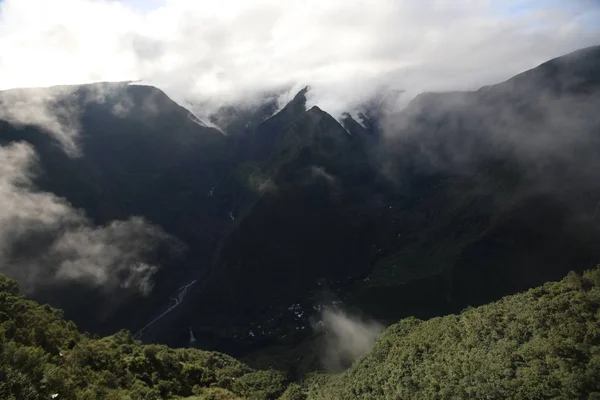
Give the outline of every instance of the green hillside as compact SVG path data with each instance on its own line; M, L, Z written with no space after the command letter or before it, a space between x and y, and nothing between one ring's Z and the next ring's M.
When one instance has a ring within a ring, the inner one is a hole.
M128 331L121 331L111 336L99 338L79 333L75 325L62 319L62 311L19 297L17 283L0 275L0 398L4 400L21 400L48 399L55 394L57 399L158 399L196 395L201 399L236 399L237 395L268 399L277 397L284 389L284 378L281 374L271 371L256 372L233 358L220 353L202 351L195 349L173 349L160 345L144 345L134 340Z
M580 276L572 272L560 282L546 284L523 293L509 296L488 305L465 310L459 315L450 315L423 321L413 318L407 318L388 328L381 336L371 352L341 375L314 377L307 385L310 399L561 399L600 398L600 269L595 269Z
M57 398L62 399L153 399L188 397L192 399L439 399L462 398L493 399L600 398L600 268L582 274L571 273L560 282L550 283L523 293L506 297L495 303L466 310L459 315L450 315L425 321L409 317L385 330L371 352L342 374L309 374L301 382L289 384L284 374L274 371L257 371L224 354L190 349L174 349L159 345L143 345L125 331L103 338L81 334L73 323L63 320L61 311L26 299L19 295L17 283L0 275L0 398L20 400Z

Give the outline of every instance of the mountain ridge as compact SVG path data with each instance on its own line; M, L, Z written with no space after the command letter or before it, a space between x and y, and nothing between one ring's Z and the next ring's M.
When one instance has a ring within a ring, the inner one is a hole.
M153 87L116 84L121 92L103 93L92 85L61 101L74 105L79 129L73 138L81 147L81 157L68 157L53 136L33 125L14 127L9 121L0 123L1 144L24 140L36 147L44 174L35 181L40 189L63 197L100 225L139 214L180 240L188 248L183 258L161 257L154 296L129 300L100 323L93 320L103 307L100 298L74 305L70 298L86 289L58 297L45 293L86 329L108 334L121 326L136 330L151 320L181 285L197 278L184 303L141 338L176 345L187 344L190 325L202 346L242 354L270 343L290 343L307 338L308 316L299 322L287 308L300 303L307 316L320 303L324 286L347 305L387 322L412 314L425 318L484 303L563 275L573 264L589 268L600 256L592 245L599 234L595 222L588 220L600 196L600 188L594 182L597 116L591 112L597 101L596 83L600 46L567 57L566 74L546 74L544 64L518 76L534 81L522 96L525 85L506 82L465 93L424 94L416 97L405 109L369 115L371 125L364 126L350 116L338 121L317 106L306 111L306 88L266 120L258 122L271 108L229 119L237 133L228 135L196 123L187 110ZM582 92L573 74L589 82L590 93ZM553 82L555 98L548 98L546 79ZM263 337L255 326L268 326L274 329Z

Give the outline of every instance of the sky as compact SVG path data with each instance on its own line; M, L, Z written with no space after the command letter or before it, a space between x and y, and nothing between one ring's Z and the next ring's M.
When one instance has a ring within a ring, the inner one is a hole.
M217 1L151 0L2 0L0 9L0 89L109 81L139 80L159 87L178 102L192 101L213 106L229 102L249 101L261 93L272 90L284 91L283 101L304 86L310 85L309 101L336 115L360 105L384 89L406 90L409 95L432 90L466 90L501 81L554 57L591 45L600 44L600 2L593 0L447 0L221 0Z

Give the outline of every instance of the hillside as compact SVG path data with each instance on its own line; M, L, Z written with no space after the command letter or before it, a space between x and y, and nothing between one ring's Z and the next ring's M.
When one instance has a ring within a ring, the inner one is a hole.
M348 371L338 374L310 374L298 383L290 383L284 374L273 371L256 371L226 355L192 349L173 349L158 345L143 345L125 331L103 338L80 334L73 323L63 320L61 312L46 305L40 305L19 295L17 283L0 275L0 396L4 399L26 400L45 399L57 394L59 399L143 399L174 398L195 395L194 399L283 399L288 400L405 398L409 399L492 398L536 399L553 398L596 398L600 393L600 268L580 274L571 273L560 282L553 282L485 306L467 309L460 314L422 321L415 318L407 318L385 330L369 354L354 363Z
M350 291L353 303L382 318L398 316L397 309L411 303L413 309L409 312L431 317L437 310L456 311L468 305L481 304L562 276L569 265L594 266L600 257L593 243L599 236L597 212L600 189L594 171L599 171L600 123L596 110L600 102L600 47L592 47L552 60L507 81L470 92L428 93L417 96L405 109L384 118L384 131L392 135L378 154L385 163L386 174L403 190L371 219L377 227L373 241L380 250L364 283L358 281ZM394 304L395 311L382 309L381 304Z
M189 349L173 349L159 345L144 345L133 339L130 332L123 330L114 335L102 338L80 333L74 323L64 320L62 311L26 299L19 295L17 282L0 275L0 398L5 399L23 400L46 399L57 393L59 399L157 399L185 396L196 394L203 398L238 398L232 392L242 396L257 394L261 398L272 398L283 391L285 379L282 375L272 371L255 371L225 354Z
M412 399L486 398L527 399L560 398L596 398L600 392L600 270L596 268L581 275L571 273L561 281L549 283L523 293L509 296L489 305L466 309L460 315L450 315L425 321L410 317L391 326L383 333L369 354L341 375L315 378L307 384L311 399L364 399L387 398Z
M72 207L83 212L96 225L103 225L132 216L142 216L174 238L177 246L147 258L146 262L159 264L152 297L140 298L130 293L111 293L112 306L106 307L106 294L81 282L72 281L35 288L35 297L64 309L87 330L104 334L112 333L121 328L140 328L177 288L202 274L211 256L219 233L232 225L228 215L229 207L217 196L207 195L226 175L230 165L226 138L219 131L198 124L189 113L156 88L122 83L99 83L88 85L0 91L0 143L6 146L12 143L29 143L35 151L36 164L35 190L51 193L66 200ZM14 251L12 256L20 257L20 251ZM132 319L131 309L138 310ZM27 291L32 289L21 282Z

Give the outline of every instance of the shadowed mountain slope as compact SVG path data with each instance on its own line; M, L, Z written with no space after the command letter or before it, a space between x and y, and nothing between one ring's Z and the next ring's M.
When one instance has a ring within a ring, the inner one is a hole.
M186 345L191 325L201 346L242 353L271 344L293 345L307 336L314 308L333 298L383 321L392 322L409 314L424 318L454 312L559 278L575 265L584 268L598 264L600 252L595 244L600 238L598 205L600 201L600 135L600 47L593 47L547 62L508 81L472 92L426 93L417 97L403 110L373 112L360 123L347 115L342 124L316 106L306 110L306 88L281 110L265 120L242 113L226 121L238 133L227 136L198 122L192 115L155 88L122 84L101 84L62 88L37 89L44 102L17 91L0 92L5 111L0 122L1 142L26 141L36 147L44 173L36 182L40 189L65 197L72 205L83 210L98 224L139 214L178 239L185 251L161 255L153 295L148 298L137 297L116 305L98 322L102 301L95 297L74 305L73 296L86 290L37 293L43 299L52 299L86 329L107 333L123 327L137 330L166 311L177 288L196 280L186 293L184 301L143 334L143 340ZM20 102L42 108L42 114L26 113L28 124L18 123L14 107L6 113L6 106ZM60 135L47 127L76 128L77 135Z

